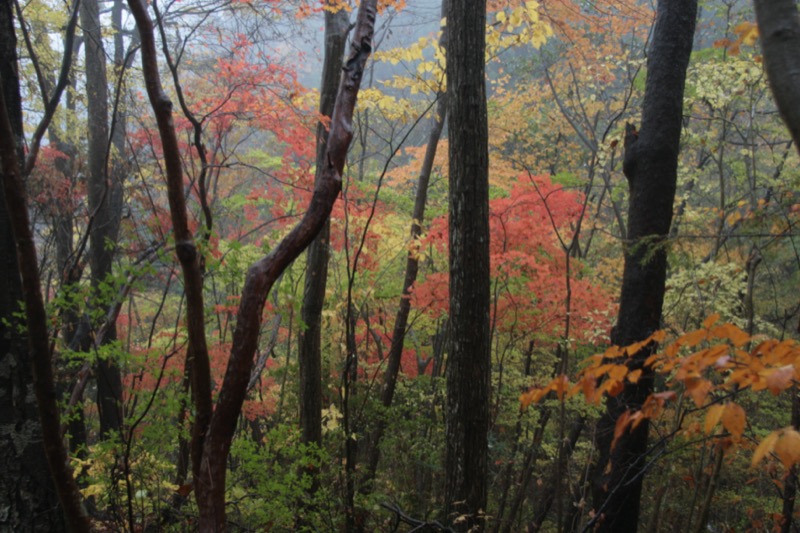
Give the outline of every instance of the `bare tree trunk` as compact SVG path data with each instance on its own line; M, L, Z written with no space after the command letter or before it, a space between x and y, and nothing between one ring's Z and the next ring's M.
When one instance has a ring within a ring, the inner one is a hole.
M487 472L490 384L490 330L489 325L490 291L489 261L488 130L485 82L485 42L486 0L451 0L446 19L449 30L447 49L447 70L450 191L449 195L450 289L450 344L447 372L445 484L445 508L448 520L455 519L458 531L484 527L487 498Z
M648 57L648 67L641 130L638 134L629 123L626 133L624 171L629 183L628 241L625 246L625 261L618 319L612 334L612 343L623 346L645 339L660 327L667 263L666 238L669 234L675 196L685 77L692 46L697 10L697 0L659 0L652 44ZM653 389L653 373L644 367L642 376L636 384L627 383L622 393L613 398L607 398L606 412L597 423L597 443L599 454L593 480L594 512L593 525L596 531L621 533L636 532L638 525L649 425L646 421L617 440L612 450L612 443L616 421L627 410L640 408ZM646 348L629 359L631 368L641 368L651 349Z
M765 66L774 98L783 119L790 131L796 147L800 153L800 17L796 0L753 0L758 24Z
M321 231L308 248L303 301L300 315L306 328L299 333L299 349L298 354L300 387L300 421L303 443L321 445L322 441L321 414L322 407L321 336L321 321L326 289L329 255L329 241L330 223L326 221ZM349 22L349 13L341 8L337 13L325 12L325 54L321 86L319 110L321 116L332 117L340 81ZM319 122L317 129L316 182L321 181L327 150L327 127ZM313 477L311 492L316 492L318 485L315 467L305 471Z
M35 398L32 392L33 378L28 360L28 344L20 329L22 325L14 316L20 311L18 303L23 298L19 268L14 254L9 252L14 249L14 238L4 193L0 187L0 250L6 252L0 255L0 318L5 321L0 339L0 473L0 507L4 510L0 517L0 530L25 532L42 531L65 531L64 517L58 508L58 495L46 463L40 460L44 452L41 424L37 416ZM22 117L17 68L16 42L10 1L0 4L0 77L3 95L16 142L12 142L11 147L22 148Z
M88 168L89 172L88 187L89 207L92 218L90 233L90 246L91 282L97 298L101 286L111 274L113 257L118 234L121 206L112 204L112 200L122 199L118 192L119 184L108 179L107 156L109 152L108 95L105 53L98 4L98 0L83 0L81 7L81 22L84 34L84 45L86 65L86 86L88 119L87 123L88 137ZM113 360L99 358L94 369L97 385L97 403L100 421L100 438L107 438L120 430L122 423L122 386L119 368ZM110 324L103 342L107 343L116 340L116 325Z
M26 392L32 382L41 428L41 442L36 424L26 416L31 404L17 403L12 413L31 433L25 441L24 451L33 452L43 443L44 451L67 525L74 532L90 531L90 524L82 505L82 500L69 465L66 447L61 437L61 423L53 372L46 315L38 272L38 261L27 206L23 176L25 169L33 166L41 137L45 131L61 93L57 89L35 135L28 160L23 163L22 114L11 2L3 2L0 8L0 84L0 153L4 206L0 214L2 237L8 239L7 220L14 238L4 244L16 245L17 275L11 266L3 260L4 269L8 270L9 294L8 308L0 309L4 314L21 299L24 303L28 340L27 346L2 346L2 364L11 366L12 358L18 358L20 365L9 377L18 381ZM52 505L51 487L44 477L38 456L23 459L16 467L26 469L20 474L31 475L29 482L16 483L12 477L8 478L12 496L18 490L30 488L34 490L31 500L41 498L40 502L28 501L31 511ZM60 86L62 92L70 66L75 19L73 15L68 26ZM42 525L51 522L55 528L61 527L58 518L41 515L45 520ZM1 443L12 435L3 427ZM10 397L2 395L13 403L21 398L12 393ZM28 381L28 370L24 368L30 362L32 380ZM23 510L15 502L15 512Z

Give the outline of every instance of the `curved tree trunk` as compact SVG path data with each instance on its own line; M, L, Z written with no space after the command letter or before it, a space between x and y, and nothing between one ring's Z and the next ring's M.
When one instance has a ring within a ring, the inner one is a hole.
M315 187L309 207L299 224L266 256L252 265L248 270L237 315L230 357L215 408L208 424L203 421L211 412L208 361L203 328L202 279L198 263L198 253L186 224L186 206L181 187L183 173L172 116L172 104L162 89L158 69L153 26L143 0L128 0L141 36L143 69L149 98L155 113L164 150L169 186L170 211L173 218L177 253L183 268L186 288L190 351L195 359L193 363L196 416L192 448L201 452L195 457L195 494L200 514L198 527L201 532L225 531L226 527L225 490L227 460L237 423L246 394L259 337L263 309L268 293L280 275L305 249L322 229L341 190L341 178L352 135L352 117L365 65L372 50L372 40L378 0L365 0L360 4L350 55L345 66L331 122L324 167ZM198 362L207 366L203 369L197 368Z
M488 127L485 82L485 42L486 0L451 0L446 19L449 30L447 48L447 73L450 189L449 195L450 291L450 340L447 373L445 483L445 508L448 520L454 520L458 530L483 527L487 498L487 469L490 385L490 330L489 325L490 291L489 260Z
M660 327L667 266L666 240L670 229L676 185L685 78L692 46L697 10L697 0L659 0L652 44L648 57L648 70L640 133L629 124L626 131L624 171L629 183L628 241L625 246L625 261L618 318L611 339L614 344L624 346L646 338ZM637 384L628 383L622 393L613 398L607 398L607 411L597 423L597 443L599 454L593 479L594 531L621 533L635 532L638 526L642 481L645 471L648 429L647 421L619 438L612 449L612 443L616 421L626 411L639 409L653 389L653 372L645 368ZM651 351L647 347L629 359L631 368L640 368Z

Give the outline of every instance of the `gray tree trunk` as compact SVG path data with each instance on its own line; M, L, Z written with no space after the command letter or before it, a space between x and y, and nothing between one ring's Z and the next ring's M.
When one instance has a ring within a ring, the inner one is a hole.
M119 229L121 205L120 183L108 179L107 156L109 152L108 103L108 92L105 55L97 0L82 0L80 12L84 36L84 46L86 62L86 74L89 181L88 185L89 207L92 218L90 233L90 246L91 282L97 297L100 293L99 288L111 274L114 251ZM94 367L97 384L97 402L99 414L101 438L106 438L121 428L123 415L121 405L122 389L120 373L116 363L109 359L99 359ZM108 327L103 343L111 342L116 339L116 328L113 324ZM109 302L98 302L103 308Z

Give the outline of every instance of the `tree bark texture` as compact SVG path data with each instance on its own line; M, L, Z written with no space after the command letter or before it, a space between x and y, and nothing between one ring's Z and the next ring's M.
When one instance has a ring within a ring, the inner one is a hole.
M301 316L305 329L300 332L298 353L300 382L300 421L303 443L321 445L322 439L321 417L322 403L321 341L321 321L326 289L329 257L329 222L325 221L322 229L308 248L303 301L301 311ZM349 23L349 13L342 9L335 13L325 11L325 51L320 95L319 114L327 118L332 116L340 82ZM316 138L317 143L315 184L321 180L326 163L328 129L326 125L320 122L317 127Z
M90 231L90 261L92 273L91 281L96 297L100 296L99 288L111 273L114 250L118 234L121 212L121 193L119 184L108 179L107 158L109 151L108 102L108 90L106 70L106 60L98 4L98 0L82 0L81 11L81 23L83 29L86 73L88 160L88 191L89 209L92 216ZM119 368L113 360L99 359L94 368L97 385L97 404L99 413L101 438L107 438L121 429L123 415L121 406L122 386ZM116 340L116 328L114 323L107 327L104 344ZM103 307L108 302L99 302Z
M23 297L19 269L14 252L14 239L4 192L0 187L0 261L0 317L8 322L0 331L0 473L0 530L25 532L40 531L65 531L64 517L58 506L58 496L46 462L41 461L44 451L41 423L37 416L28 346L21 328L25 326L13 318ZM4 1L0 7L0 78L9 121L15 139L10 146L19 149L17 159L21 158L22 136L23 127L17 66L16 41L12 18L12 4Z
M660 327L667 263L666 239L671 225L676 184L685 77L692 46L697 10L697 0L659 0L648 65L641 129L639 133L629 124L625 142L626 151L623 168L629 184L628 239L625 245L625 261L618 319L611 338L614 344L624 346L645 339ZM637 384L626 384L622 393L606 401L606 412L597 423L597 443L599 454L593 481L595 525L597 531L623 533L637 531L640 511L640 499L646 459L648 428L647 421L620 437L611 450L616 421L626 410L638 410L653 389L653 373L646 368ZM651 351L646 348L629 359L631 369L640 368Z
M192 395L195 411L192 433L193 470L198 498L207 490L198 479L203 445L212 413L210 366L205 334L205 323L203 297L203 276L200 255L189 227L184 188L181 155L172 115L172 103L162 88L158 66L153 26L145 4L142 0L129 0L130 9L136 21L141 41L142 68L148 97L156 118L164 156L170 213L172 221L176 253L182 269L186 299L188 341L187 358L191 360L192 372Z
M487 499L487 468L490 386L490 335L489 320L490 298L489 258L488 131L485 82L485 38L486 0L451 0L447 15L448 34L446 67L448 100L449 160L450 339L446 378L447 388L446 412L445 505L448 520L456 520L459 531L482 526Z
M3 495L10 500L10 520L23 520L22 528L33 527L37 519L43 519L40 525L50 524L60 528L58 519L48 515L52 506L51 487L43 475L40 456L32 456L42 445L67 525L74 532L90 531L90 524L82 505L82 499L68 463L68 454L60 433L61 425L49 345L50 339L38 271L38 261L28 211L23 177L22 144L22 115L11 2L3 2L0 6L0 83L0 152L4 207L0 216L3 240L8 240L7 222L11 228L16 249L16 270L5 259L13 254L4 254L3 269L9 271L1 283L8 283L9 293L4 295L2 312L13 309L20 300L24 301L28 341L26 346L21 346L13 331L3 331L0 371L0 389L3 394L3 416L13 417L21 424L10 429L4 419L0 443L13 446L11 456L3 456L3 461L13 461L14 456L20 457L20 461L4 472L2 484L8 483L9 492ZM32 401L28 390L31 382L36 399L40 428L29 418ZM6 385L22 385L22 390L6 390ZM24 477L5 475L16 470ZM22 509L33 511L32 515L21 515ZM34 491L29 495L23 493L29 488ZM71 54L71 46L66 46L67 54Z
M764 59L764 63L773 95L781 115L790 130L796 148L800 153L800 17L796 0L754 0L755 9Z

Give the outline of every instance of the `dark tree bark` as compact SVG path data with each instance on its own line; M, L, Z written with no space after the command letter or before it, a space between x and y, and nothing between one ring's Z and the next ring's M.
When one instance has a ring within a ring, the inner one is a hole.
M796 147L800 153L800 17L796 0L754 0L755 9L764 58L764 62L772 92L781 115L790 131Z
M447 15L449 31L447 47L447 67L449 154L450 332L447 372L445 486L445 505L448 521L458 517L456 527L460 530L483 526L487 499L487 467L490 388L490 335L489 320L490 298L489 258L488 131L485 82L485 38L486 0L451 0Z
M305 329L300 331L298 352L300 388L300 421L303 443L321 445L322 441L321 413L322 407L321 334L321 320L326 288L329 256L329 222L326 221L321 231L308 248L303 301L301 315ZM332 117L340 81L349 23L349 13L343 9L335 13L325 11L325 53L321 85L319 111L321 116ZM316 134L317 147L315 184L321 180L326 161L328 127L319 122ZM310 469L306 472L314 477L311 489L314 493L317 488L316 469Z
M65 531L64 517L58 506L58 496L46 463L40 459L44 454L41 425L37 416L28 346L21 329L25 326L13 317L20 311L19 303L23 298L20 274L14 252L14 239L4 192L0 187L0 295L0 318L6 322L0 334L0 473L0 507L4 510L0 517L0 530L27 532L34 531ZM16 41L13 23L11 1L0 4L0 78L8 116L14 139L10 147L20 149L16 159L21 158L23 122L17 67Z
M201 346L205 354L194 353L193 365L204 360L205 369L193 367L195 396L201 396L208 406L195 403L196 413L193 448L202 450L195 462L195 494L200 514L198 527L201 533L226 530L225 491L227 459L252 370L259 337L263 308L270 290L280 275L307 247L323 227L341 190L341 177L352 136L352 116L365 65L372 49L372 40L378 0L364 0L360 5L349 57L345 66L332 118L322 177L316 184L309 207L300 223L266 256L252 265L248 270L237 315L230 357L213 415L207 424L201 419L211 412L210 387L198 380L209 380L208 361L202 322L202 277L198 263L198 254L186 224L186 206L180 185L182 181L182 168L172 116L172 104L162 90L158 69L153 26L143 1L128 0L141 36L143 68L148 95L156 116L165 156L169 187L170 210L172 215L178 256L184 269L184 281L186 288L190 352Z
M625 261L618 319L612 334L612 343L623 346L645 339L660 327L667 266L666 241L671 225L676 184L685 77L692 46L697 10L697 0L659 0L652 44L648 57L648 69L640 133L629 124L626 133L624 171L629 184L628 240L625 245ZM616 420L626 411L639 409L653 389L653 372L646 368L637 384L628 384L617 397L607 399L606 412L597 423L597 443L599 454L593 481L594 525L597 531L621 533L635 532L638 526L642 481L645 471L648 430L647 421L618 439L612 451L611 447ZM651 350L646 348L629 359L630 368L641 368Z
M82 505L82 499L68 463L68 454L60 433L61 425L52 365L46 314L38 274L38 261L28 213L23 177L26 169L33 168L39 143L66 83L66 74L69 70L75 23L74 12L67 27L66 49L59 85L62 91L56 90L32 141L29 159L23 163L22 138L22 114L11 3L4 1L0 7L0 84L0 153L4 206L0 215L0 235L5 252L2 267L8 276L3 276L2 283L8 283L8 293L3 292L1 312L15 310L20 299L24 304L27 346L21 346L14 330L5 328L1 343L0 389L3 400L2 416L14 418L21 425L10 428L6 425L9 421L3 420L0 441L4 447L17 431L27 431L19 436L24 445L21 449L12 441L12 455L3 455L3 461L12 460L18 449L22 452L19 463L9 466L11 473L16 471L26 477L7 476L4 469L3 483L8 483L9 492L5 492L15 513L33 511L33 515L9 515L10 520L23 520L22 528L33 528L41 518L40 527L50 523L56 528L61 528L58 518L49 514L52 510L51 485L44 479L40 456L31 455L43 449L67 525L73 531L89 531L90 525ZM40 426L28 418L31 405L28 392L31 383L35 394ZM6 261L15 245L16 249L16 269ZM19 384L23 388L16 391L4 387ZM20 491L28 489L33 491L29 497ZM7 238L9 225L13 235L12 239Z
M106 70L106 60L98 4L98 0L82 0L81 11L81 21L84 37L87 103L88 173L88 193L89 207L92 218L90 230L90 247L91 283L98 297L100 287L112 272L112 263L119 230L121 207L120 184L108 179L107 156L109 152L108 101L108 88ZM123 415L121 403L122 386L119 368L113 360L99 359L95 365L94 371L97 384L97 404L99 413L101 438L107 438L121 429ZM109 324L103 343L116 341L116 324Z
M411 307L411 290L416 281L419 269L418 251L410 250L407 257L403 287L392 332L392 341L387 358L387 364L382 383L380 400L383 407L388 409L392 404L401 364L401 360ZM437 105L434 114L431 118L426 150L418 179L409 240L412 242L420 237L425 214L429 182L447 111L447 98L445 92L439 91L437 95ZM380 458L380 445L386 425L384 420L380 420L370 439L367 448L368 465L364 481L370 481L374 478ZM443 27L439 45L446 46L446 38L447 26ZM443 0L441 9L442 17L446 17L448 0Z
M172 103L164 92L161 83L158 68L153 25L144 2L140 0L129 0L130 9L136 21L141 41L142 66L147 93L156 118L165 159L168 196L177 256L182 268L186 301L188 339L187 358L192 367L192 394L195 410L195 415L192 433L192 463L197 497L211 489L198 481L203 446L212 411L210 366L205 334L202 260L189 227L183 184L183 170L179 146L172 116ZM217 489L224 492L224 486Z

